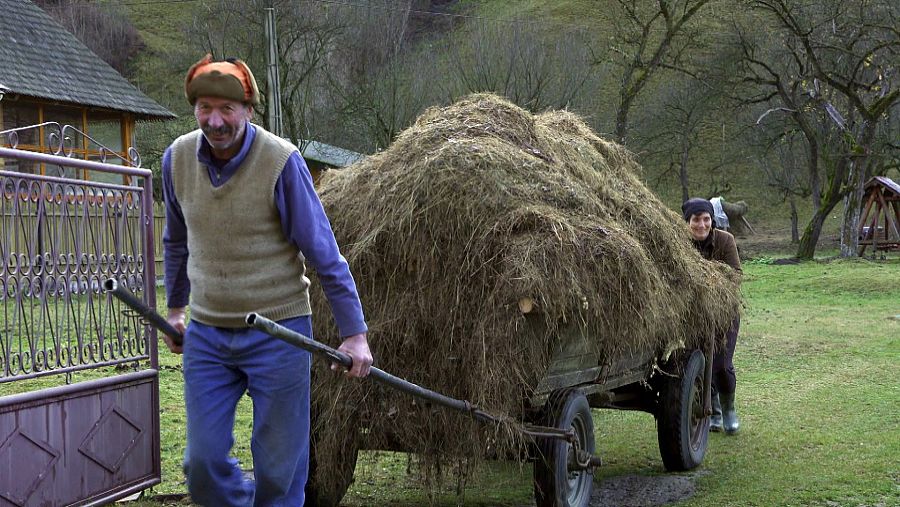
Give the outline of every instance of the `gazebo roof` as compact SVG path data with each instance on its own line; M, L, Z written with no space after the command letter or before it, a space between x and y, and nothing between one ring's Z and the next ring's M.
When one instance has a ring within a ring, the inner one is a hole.
M872 178L867 182L865 186L865 190L867 191L874 187L881 186L892 191L895 195L900 196L900 184L896 183L891 179L887 177L881 176L877 176Z
M29 0L0 0L0 11L4 20L0 24L0 80L7 93L134 113L138 119L162 119L175 118L174 114L140 91L44 11Z

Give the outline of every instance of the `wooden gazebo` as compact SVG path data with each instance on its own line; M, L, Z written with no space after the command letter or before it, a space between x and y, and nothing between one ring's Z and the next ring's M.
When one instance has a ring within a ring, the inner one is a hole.
M0 26L0 133L0 145L33 151L55 152L64 144L66 153L73 157L91 160L105 159L111 163L123 163L129 159L129 149L135 145L134 128L136 121L173 119L175 115L136 88L39 7L29 0L0 0L0 11L4 16ZM47 170L43 165L8 161L0 169L42 174ZM18 130L10 137L10 131L36 125L40 127ZM61 126L70 125L63 133Z
M860 222L859 239L859 255L862 256L868 246L872 246L874 251L900 250L900 185L889 178L880 175L869 180L865 185L863 202L865 202Z

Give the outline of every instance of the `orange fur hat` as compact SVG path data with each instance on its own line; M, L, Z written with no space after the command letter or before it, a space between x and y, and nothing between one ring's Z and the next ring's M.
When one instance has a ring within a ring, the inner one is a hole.
M207 54L204 58L197 62L188 70L185 80L185 94L189 104L194 105L198 97L203 96L218 97L237 101L254 106L258 105L260 100L258 87L255 78L247 65L239 59L229 59L217 62L213 61L211 55Z

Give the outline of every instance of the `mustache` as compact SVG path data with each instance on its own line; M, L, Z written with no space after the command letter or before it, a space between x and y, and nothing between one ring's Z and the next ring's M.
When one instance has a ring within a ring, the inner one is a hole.
M208 125L203 125L201 129L204 134L209 135L218 135L216 136L230 135L234 132L233 128L227 125L223 125L215 128L211 127L207 124Z

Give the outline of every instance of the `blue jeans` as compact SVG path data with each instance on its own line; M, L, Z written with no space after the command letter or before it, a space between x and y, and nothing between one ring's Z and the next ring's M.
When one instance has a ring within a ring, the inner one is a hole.
M187 442L184 465L188 489L194 503L217 507L240 506L298 507L304 505L304 489L308 475L310 380L310 354L255 329L230 329L214 327L192 321L185 332L183 356L184 387L187 418ZM245 391L251 397L253 406L253 428L251 442L255 481L245 481L236 459L229 455L233 445L236 405ZM284 320L280 324L311 337L311 319L307 316Z

